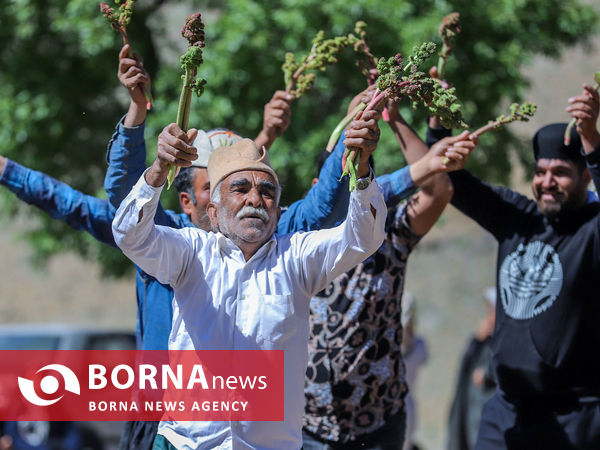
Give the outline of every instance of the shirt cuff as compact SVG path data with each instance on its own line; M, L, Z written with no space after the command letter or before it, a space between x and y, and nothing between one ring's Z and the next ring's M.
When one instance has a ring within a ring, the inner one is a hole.
M354 197L359 203L362 207L363 210L370 210L370 205L376 205L376 198L382 195L382 191L381 187L377 183L375 178L369 185L368 187L362 190L356 189L355 188L350 197Z
M427 127L425 143L429 149L433 145L439 141L444 138L452 135L452 130L440 126L440 127L433 128L429 127L429 116L427 119Z
M408 165L392 173L390 178L393 191L392 194L395 195L400 195L408 191L413 192L417 189L411 176L410 171L410 165Z
M586 165L590 168L596 168L600 167L600 144L594 148L593 151L588 154L584 154L583 148L581 151L586 161Z
M131 193L128 195L134 197L130 200L135 206L135 210L138 212L148 206L158 203L164 184L158 187L151 186L146 182L145 177L146 172L151 169L146 169L132 189Z
M144 133L145 131L145 121L139 125L134 127L125 127L123 124L126 114L119 120L116 126L115 131L108 143L106 159L107 163L110 164L111 150L116 139L121 147L127 150L137 148L145 145ZM145 164L145 157L144 162Z
M146 180L145 177L146 173L151 169L151 167L147 167L149 168L145 169L137 184L141 185L140 186L140 190L143 192L151 192L153 196L156 193L160 193L163 189L165 185L167 180L161 185L157 187L149 185Z
M8 188L13 191L17 190L21 190L25 184L25 180L27 175L27 169L11 160L6 157L6 165L3 172L0 176L0 183Z
M124 127L124 121L126 114L120 120L117 125L116 130L121 134L125 136L134 141L134 143L138 143L144 140L145 120L139 125L132 127Z

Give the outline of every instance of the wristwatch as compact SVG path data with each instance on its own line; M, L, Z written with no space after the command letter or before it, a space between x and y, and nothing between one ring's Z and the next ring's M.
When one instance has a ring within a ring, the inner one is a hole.
M365 177L357 179L356 188L359 190L363 190L367 188L370 184L374 178L374 174L372 169L367 177Z

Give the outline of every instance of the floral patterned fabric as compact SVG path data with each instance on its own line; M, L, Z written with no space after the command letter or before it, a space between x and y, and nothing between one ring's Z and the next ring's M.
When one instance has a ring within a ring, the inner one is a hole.
M381 427L404 406L403 400L407 390L404 365L401 353L402 334L401 315L401 301L408 255L421 238L411 230L405 203L389 212L386 225L386 238L380 249L357 267L334 280L328 287L311 300L309 347L309 359L305 387L305 407L304 428L324 440L347 442Z

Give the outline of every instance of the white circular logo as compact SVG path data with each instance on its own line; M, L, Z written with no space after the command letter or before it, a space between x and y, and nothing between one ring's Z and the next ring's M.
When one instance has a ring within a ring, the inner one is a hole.
M25 399L34 405L43 406L49 406L59 401L63 396L62 394L56 398L48 400L40 398L35 391L34 382L26 378L18 377L18 385L21 392ZM69 391L78 395L80 394L80 386L77 378L74 372L66 366L59 364L50 364L39 369L36 373L46 370L53 370L59 373L64 380L65 390ZM40 387L41 391L48 395L54 394L58 389L60 384L57 378L51 375L45 375L40 382Z
M531 319L550 308L559 294L563 284L563 272L559 257L553 247L540 241L533 241L526 245L520 244L517 249L504 259L499 272L499 283L502 305L507 315L518 320Z

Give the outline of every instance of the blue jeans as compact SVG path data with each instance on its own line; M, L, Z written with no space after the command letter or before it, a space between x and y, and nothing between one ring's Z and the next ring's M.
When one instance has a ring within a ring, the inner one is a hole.
M356 440L347 442L337 442L322 440L315 435L303 429L303 450L336 450L340 449L349 450L398 450L402 449L405 436L406 426L406 416L403 408L401 412L394 416L384 425L378 429L370 433L359 436Z

